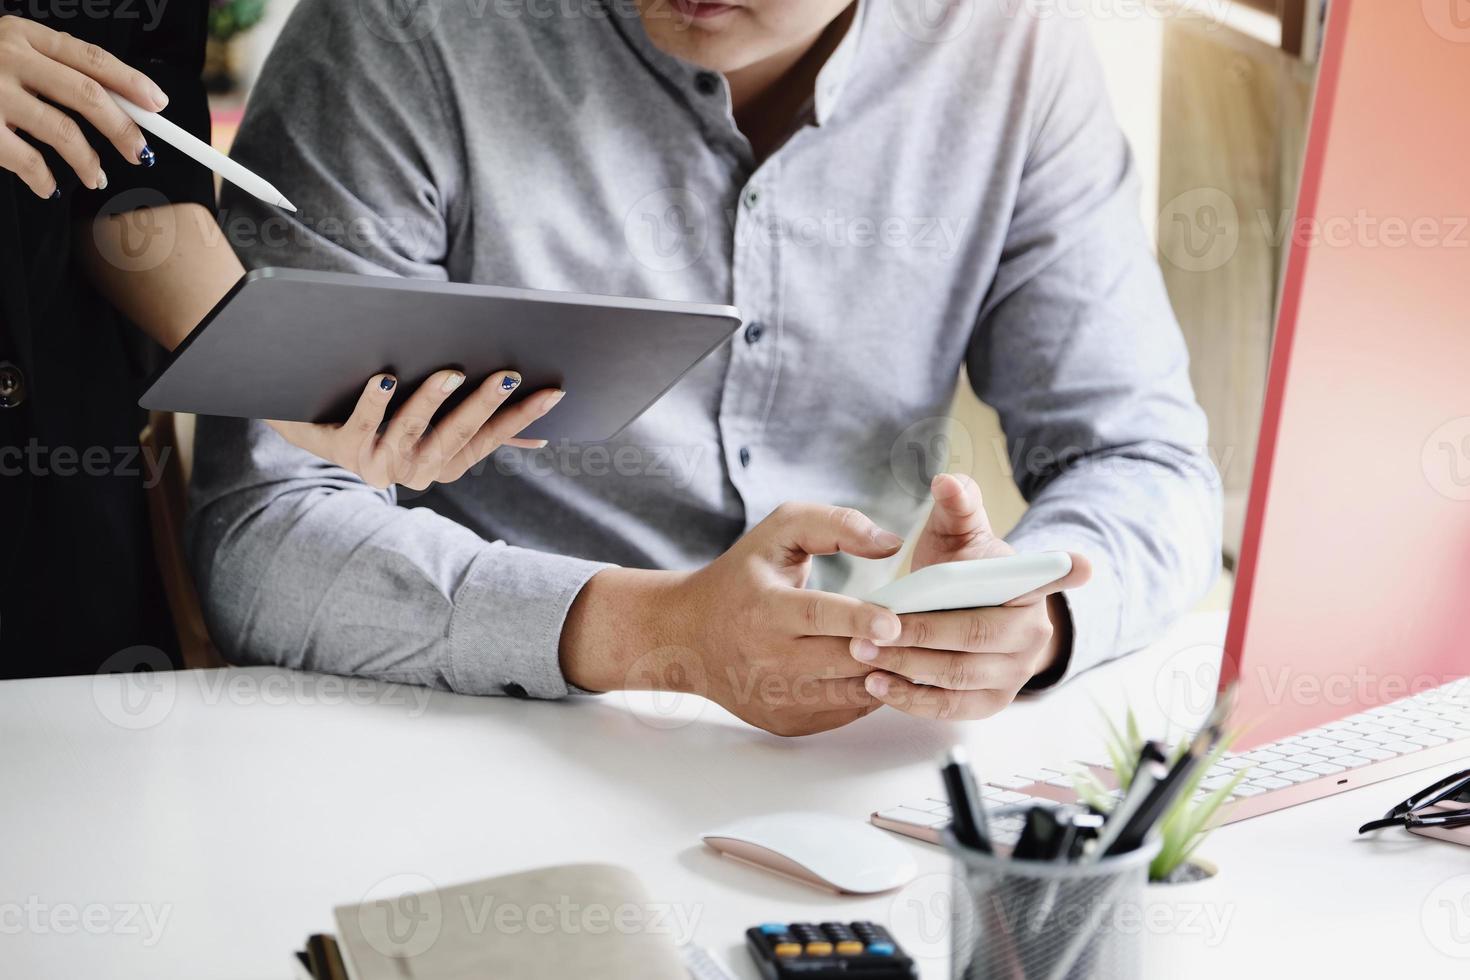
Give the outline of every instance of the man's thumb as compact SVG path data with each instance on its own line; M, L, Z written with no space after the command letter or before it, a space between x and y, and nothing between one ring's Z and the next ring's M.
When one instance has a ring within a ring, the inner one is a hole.
M932 482L931 491L935 504L929 522L929 529L942 537L957 535L973 536L992 534L981 492L975 481L969 475L939 474Z

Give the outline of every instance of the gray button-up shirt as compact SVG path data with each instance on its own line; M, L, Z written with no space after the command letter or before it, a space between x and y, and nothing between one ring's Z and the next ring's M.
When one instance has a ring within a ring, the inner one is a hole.
M1076 630L1073 671L1145 644L1206 589L1217 567L1220 514L1217 476L1202 452L1207 432L1187 379L1187 355L1140 225L1133 167L1081 28L1065 18L1037 18L1028 5L951 4L948 20L926 19L920 0L867 0L819 76L811 104L788 140L761 162L734 124L725 81L653 48L629 0L565 4L303 0L266 65L234 148L236 157L280 186L301 210L285 216L226 186L222 223L248 263L737 304L748 326L610 444L501 450L468 478L418 495L379 491L285 443L262 423L207 418L199 425L190 546L215 642L235 659L424 683L470 693L567 694L557 652L564 616L580 588L604 563L685 569L708 562L786 499L854 505L901 534L919 525L933 472L993 451L945 428L961 366L1006 429L1014 475L1032 507L1008 539L1019 549L1084 551L1096 563L1095 581L1067 596ZM814 586L851 592L892 574L893 567L841 558L822 562Z

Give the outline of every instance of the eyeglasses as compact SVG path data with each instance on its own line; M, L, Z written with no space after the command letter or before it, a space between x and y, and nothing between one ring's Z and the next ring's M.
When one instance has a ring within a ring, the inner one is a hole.
M1409 828L1431 827L1452 828L1470 825L1470 807L1429 813L1421 812L1431 807L1446 803L1470 804L1470 770L1465 770L1440 780L1389 810L1382 819L1370 821L1359 828L1359 834L1395 826Z

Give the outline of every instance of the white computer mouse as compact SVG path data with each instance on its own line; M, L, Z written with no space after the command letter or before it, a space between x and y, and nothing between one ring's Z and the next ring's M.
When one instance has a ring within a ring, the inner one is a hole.
M747 818L702 835L705 844L729 857L838 893L867 894L891 890L909 883L917 874L917 864L901 843L866 822L815 812L784 812Z

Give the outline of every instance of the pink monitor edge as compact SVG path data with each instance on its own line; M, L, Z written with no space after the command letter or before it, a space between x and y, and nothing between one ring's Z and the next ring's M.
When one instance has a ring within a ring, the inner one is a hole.
M1470 229L1470 118L1462 99L1470 89L1470 26L1431 17L1431 4L1332 0L1286 268L1220 684L1237 681L1237 747L1248 748L1447 682L1470 673Z

